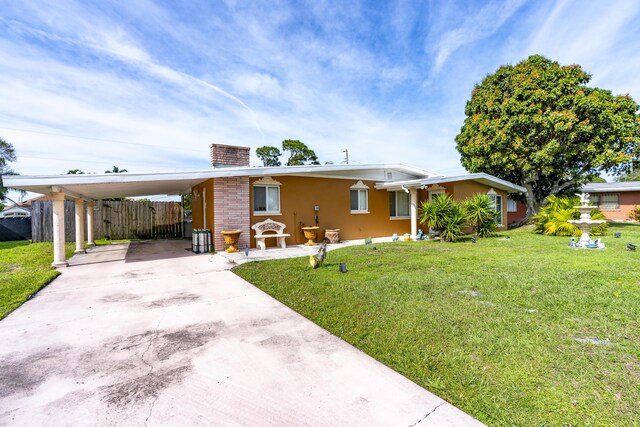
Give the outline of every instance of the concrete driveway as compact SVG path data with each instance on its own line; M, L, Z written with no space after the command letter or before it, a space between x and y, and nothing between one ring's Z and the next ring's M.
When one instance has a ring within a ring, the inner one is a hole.
M317 425L468 426L482 424L319 327L228 271L232 263L220 255L192 255L186 241L158 241L151 243L121 244L100 247L72 259L71 266L34 298L0 322L0 425Z

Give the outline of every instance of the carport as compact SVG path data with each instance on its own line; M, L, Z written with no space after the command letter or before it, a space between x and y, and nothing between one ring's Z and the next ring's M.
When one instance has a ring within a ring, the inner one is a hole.
M47 195L51 198L53 207L53 247L54 256L52 266L63 267L68 265L65 256L65 245L64 200L70 199L75 201L76 253L85 253L85 239L87 246L94 246L94 226L93 209L95 200L114 198L159 195L177 195L190 193L192 187L208 179L224 174L224 171L202 171L194 172L139 174L102 174L27 176L4 176L3 181L7 187ZM87 207L86 214L87 236L84 235L85 216L83 215L85 202Z

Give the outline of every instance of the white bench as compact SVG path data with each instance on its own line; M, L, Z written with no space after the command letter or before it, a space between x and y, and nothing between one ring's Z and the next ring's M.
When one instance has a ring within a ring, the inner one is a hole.
M291 235L282 233L286 227L283 223L276 222L270 219L268 219L262 222L254 224L251 228L255 230L256 234L255 236L257 246L261 251L266 249L265 239L270 238L277 238L277 245L281 248L286 248L285 238Z

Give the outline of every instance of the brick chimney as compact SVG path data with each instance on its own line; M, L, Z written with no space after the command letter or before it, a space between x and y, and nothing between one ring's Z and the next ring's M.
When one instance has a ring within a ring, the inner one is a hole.
M249 166L250 151L250 147L244 147L216 144L210 144L210 153L211 163L213 167Z

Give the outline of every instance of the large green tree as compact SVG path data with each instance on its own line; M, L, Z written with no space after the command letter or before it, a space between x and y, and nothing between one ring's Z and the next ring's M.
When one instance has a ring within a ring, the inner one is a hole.
M291 166L308 164L312 164L316 165L319 164L318 159L314 151L308 148L305 144L298 140L284 140L282 143L282 147L283 151L288 151L290 155L286 165Z
M277 147L269 146L264 146L256 149L256 154L262 161L264 166L280 166L281 164L279 157L282 153Z
M632 158L637 158L640 138L640 121L637 105L629 95L613 96L610 91L586 86L591 76L576 65L563 66L539 55L534 55L514 66L510 65L503 66L476 85L465 109L466 119L456 142L463 166L470 172L485 172L526 187L525 201L527 208L527 218L537 213L548 196L577 190L590 177L604 171L615 174L625 173L630 167Z
M629 172L618 177L617 178L616 180L620 182L635 181L640 181L640 169L636 169L634 170Z
M2 175L15 175L17 174L8 164L17 160L16 152L12 144L0 138L0 201L4 200L8 191L7 187L4 187L2 179Z
M282 154L282 152L289 152L289 157L286 163L287 166L292 166L310 164L316 165L320 164L317 157L316 153L305 144L298 140L288 140L282 141L282 151L276 147L270 146L263 146L256 149L256 154L262 161L264 166L280 166L281 164L279 158Z

